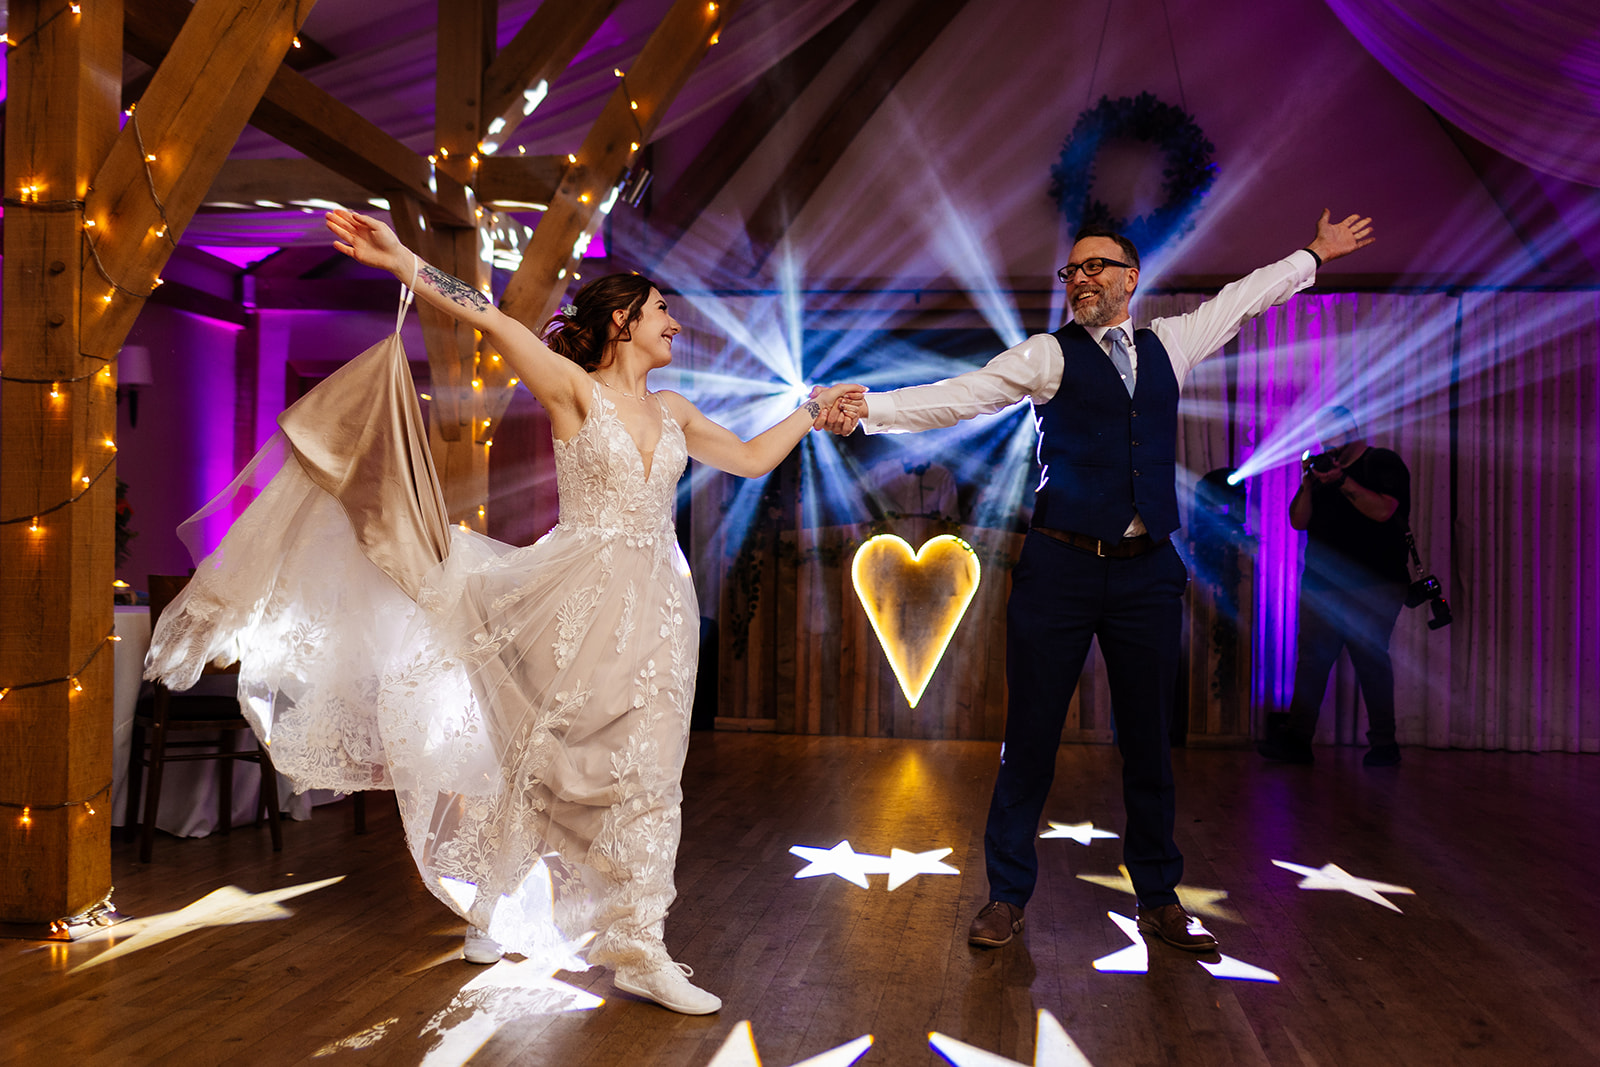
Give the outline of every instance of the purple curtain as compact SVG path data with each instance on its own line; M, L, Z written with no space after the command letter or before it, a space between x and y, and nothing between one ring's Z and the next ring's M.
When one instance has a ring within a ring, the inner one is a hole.
M1396 668L1399 737L1403 744L1515 750L1600 751L1600 293L1507 292L1447 294L1306 294L1248 324L1233 349L1201 365L1186 383L1179 460L1193 477L1263 452L1282 459L1250 480L1250 526L1260 545L1256 560L1255 699L1257 712L1287 707L1293 680L1298 580L1304 540L1286 521L1301 449L1312 444L1311 418L1322 405L1345 404L1364 421L1370 442L1399 452L1412 476L1411 523L1427 568L1439 577L1456 616L1452 626L1429 631L1427 608L1403 612L1390 645ZM1352 668L1342 658L1325 695L1317 740L1362 744L1366 725ZM1136 310L1143 318L1188 310L1200 297L1151 295Z
M1394 77L1445 118L1492 148L1543 173L1592 187L1600 187L1600 17L1592 0L1326 0L1330 8L1357 39Z

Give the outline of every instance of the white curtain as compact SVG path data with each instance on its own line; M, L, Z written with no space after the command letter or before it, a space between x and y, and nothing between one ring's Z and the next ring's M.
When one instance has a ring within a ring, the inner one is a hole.
M1394 77L1445 118L1492 148L1541 172L1592 187L1600 187L1600 20L1593 0L1326 0L1351 33Z
M1303 296L1249 324L1224 354L1200 366L1186 386L1178 458L1195 478L1217 467L1241 465L1259 452L1280 460L1250 479L1250 527L1260 543L1256 563L1255 702L1268 711L1287 706L1293 679L1296 599L1303 538L1288 527L1287 508L1298 478L1297 456L1314 442L1310 419L1325 404L1344 404L1364 422L1370 442L1398 451L1412 473L1411 523L1424 563L1440 580L1456 619L1448 628L1429 630L1427 607L1403 612L1391 645L1396 670L1399 740L1407 745L1600 752L1600 293L1512 292L1445 294L1315 294ZM1343 660L1329 683L1318 740L1359 743L1366 728L1352 669ZM1201 297L1154 295L1135 305L1142 319L1189 309Z

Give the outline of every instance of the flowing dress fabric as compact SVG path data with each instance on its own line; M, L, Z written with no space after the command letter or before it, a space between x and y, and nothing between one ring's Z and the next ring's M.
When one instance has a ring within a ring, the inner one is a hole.
M412 856L431 891L509 950L560 963L593 931L589 964L659 964L680 828L680 786L697 663L698 605L672 522L678 481L688 460L682 431L658 399L664 428L648 467L613 406L596 386L587 417L572 439L554 444L561 522L534 545L518 548L451 525L444 557L419 574L414 543L432 529L431 468L408 474L396 463L377 486L355 477L330 482L324 470L370 471L369 450L416 455L379 434L350 434L311 463L300 446L234 524L157 627L146 673L179 685L208 658L239 658L241 703L279 769L302 789L395 789ZM358 358L373 366L314 389L323 419L349 407L349 417L411 433L404 413L372 412L372 391L352 385L358 377L392 377L404 352L395 337ZM415 394L389 390L382 403L415 406ZM294 408L281 421L293 442ZM395 521L410 510L428 521Z

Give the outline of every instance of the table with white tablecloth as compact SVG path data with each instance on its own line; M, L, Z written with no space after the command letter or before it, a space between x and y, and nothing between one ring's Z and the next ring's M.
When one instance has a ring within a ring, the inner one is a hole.
M115 644L114 687L112 825L126 825L127 777L134 715L139 696L149 687L142 677L144 660L151 641L151 625L147 606L116 606L114 631L121 640ZM178 836L203 837L217 830L219 766L215 760L169 762L164 769L161 801L156 820L157 828ZM238 761L233 768L232 817L235 825L253 821L259 800L259 768L251 762ZM320 790L294 795L290 783L279 775L279 807L295 820L309 819L312 805L336 799L337 795ZM203 677L201 684L237 684L232 675ZM141 810L130 820L136 824L142 820L146 793L141 788ZM241 739L239 747L248 748L254 741Z

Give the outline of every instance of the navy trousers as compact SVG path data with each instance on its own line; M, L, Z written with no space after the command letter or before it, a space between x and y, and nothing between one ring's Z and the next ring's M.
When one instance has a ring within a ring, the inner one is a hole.
M1067 712L1092 640L1097 637L1106 663L1118 744L1123 760L1123 792L1126 815L1123 856L1140 904L1151 907L1177 902L1176 887L1182 876L1182 858L1173 840L1175 808L1168 735L1178 664L1183 592L1189 578L1172 544L1132 559L1105 559L1031 531L1014 572L1007 612L1007 674L1009 693L1004 746L984 836L991 898L1021 907L1030 899L1038 876L1035 840L1043 807L1052 785L1056 754Z

